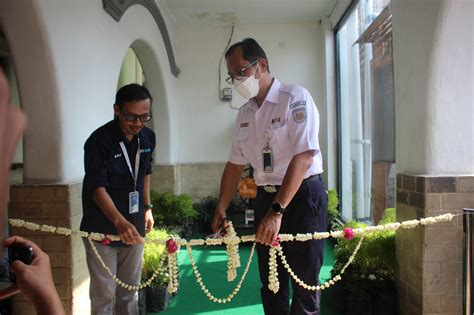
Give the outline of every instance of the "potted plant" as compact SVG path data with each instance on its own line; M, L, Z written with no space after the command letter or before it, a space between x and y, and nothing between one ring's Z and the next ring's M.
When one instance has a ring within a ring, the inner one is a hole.
M161 193L152 192L151 196L152 202L155 206L154 217L155 222L159 225L163 225L167 227L180 227L181 230L180 234L189 235L193 233L191 228L198 217L198 213L193 206L192 198L188 194L175 195L169 192Z
M346 270L340 283L346 292L346 314L397 314L397 305L398 305L394 274L396 266L395 243L395 231L387 231L366 235L362 244L353 262ZM352 254L360 238L356 236L351 241L343 238L338 238L334 250L335 264L331 273L334 276L340 273L342 268ZM384 216L380 224L395 222L395 209L390 208L385 211ZM362 228L367 226L363 223L354 221L350 221L343 225L350 228Z
M208 196L199 201L192 206L197 210L198 213L199 231L208 234L212 233L212 229L211 225L215 211L217 207L218 199L212 196Z
M169 233L164 229L154 229L147 234L144 249L142 268L142 281L146 281L154 274L156 270L159 270L159 274L150 285L140 292L141 300L145 302L147 312L156 312L163 311L167 306L169 302L169 295L167 288L169 281L167 258L162 259L166 253L164 245L159 245L151 240L170 238L169 237Z
M176 195L174 200L173 207L178 216L178 221L181 226L183 226L183 236L188 237L197 232L198 229L196 219L198 218L199 214L195 208L193 207L193 203L192 199L189 195L185 194Z

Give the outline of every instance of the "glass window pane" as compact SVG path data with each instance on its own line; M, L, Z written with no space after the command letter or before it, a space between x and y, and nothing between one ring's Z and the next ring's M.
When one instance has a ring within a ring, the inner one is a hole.
M339 129L340 145L339 149L341 214L345 220L355 219L378 222L385 208L393 206L395 166L395 119L393 89L393 68L391 44L391 17L386 0L372 0L359 3L336 34L338 66L339 118Z

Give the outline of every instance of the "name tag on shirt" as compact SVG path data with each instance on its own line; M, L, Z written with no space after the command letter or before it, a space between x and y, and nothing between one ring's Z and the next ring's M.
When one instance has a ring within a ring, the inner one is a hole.
M134 191L129 193L129 213L131 214L138 213L139 211L139 196L138 191Z

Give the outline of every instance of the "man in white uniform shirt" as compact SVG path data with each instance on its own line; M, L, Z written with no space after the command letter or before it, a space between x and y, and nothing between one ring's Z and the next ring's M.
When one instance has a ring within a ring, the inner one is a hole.
M266 314L320 314L320 292L309 291L292 281L293 294L291 308L289 304L289 275L280 262L278 272L280 288L276 295L268 289L268 269L269 247L281 232L294 234L327 231L327 198L326 189L321 177L322 170L322 158L318 141L319 115L315 103L307 90L298 86L283 84L269 74L269 64L265 52L254 39L248 38L231 46L225 54L229 76L228 80L241 95L249 100L240 110L237 118L232 149L221 180L220 195L213 222L214 232L225 224L226 210L235 193L236 188L245 165L249 162L254 169L253 175L258 186L255 204L255 226L260 277L262 285L261 292L262 304ZM323 240L312 240L304 242L285 242L281 244L290 266L298 277L309 285L317 285L323 257Z

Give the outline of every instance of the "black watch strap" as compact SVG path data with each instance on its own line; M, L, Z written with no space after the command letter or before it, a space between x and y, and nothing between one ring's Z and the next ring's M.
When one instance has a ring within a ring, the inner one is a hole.
M283 214L285 212L286 208L282 207L283 206L279 203L275 201L273 202L271 207L273 212L276 213Z
M153 208L153 204L145 204L144 206L144 210L154 209Z

